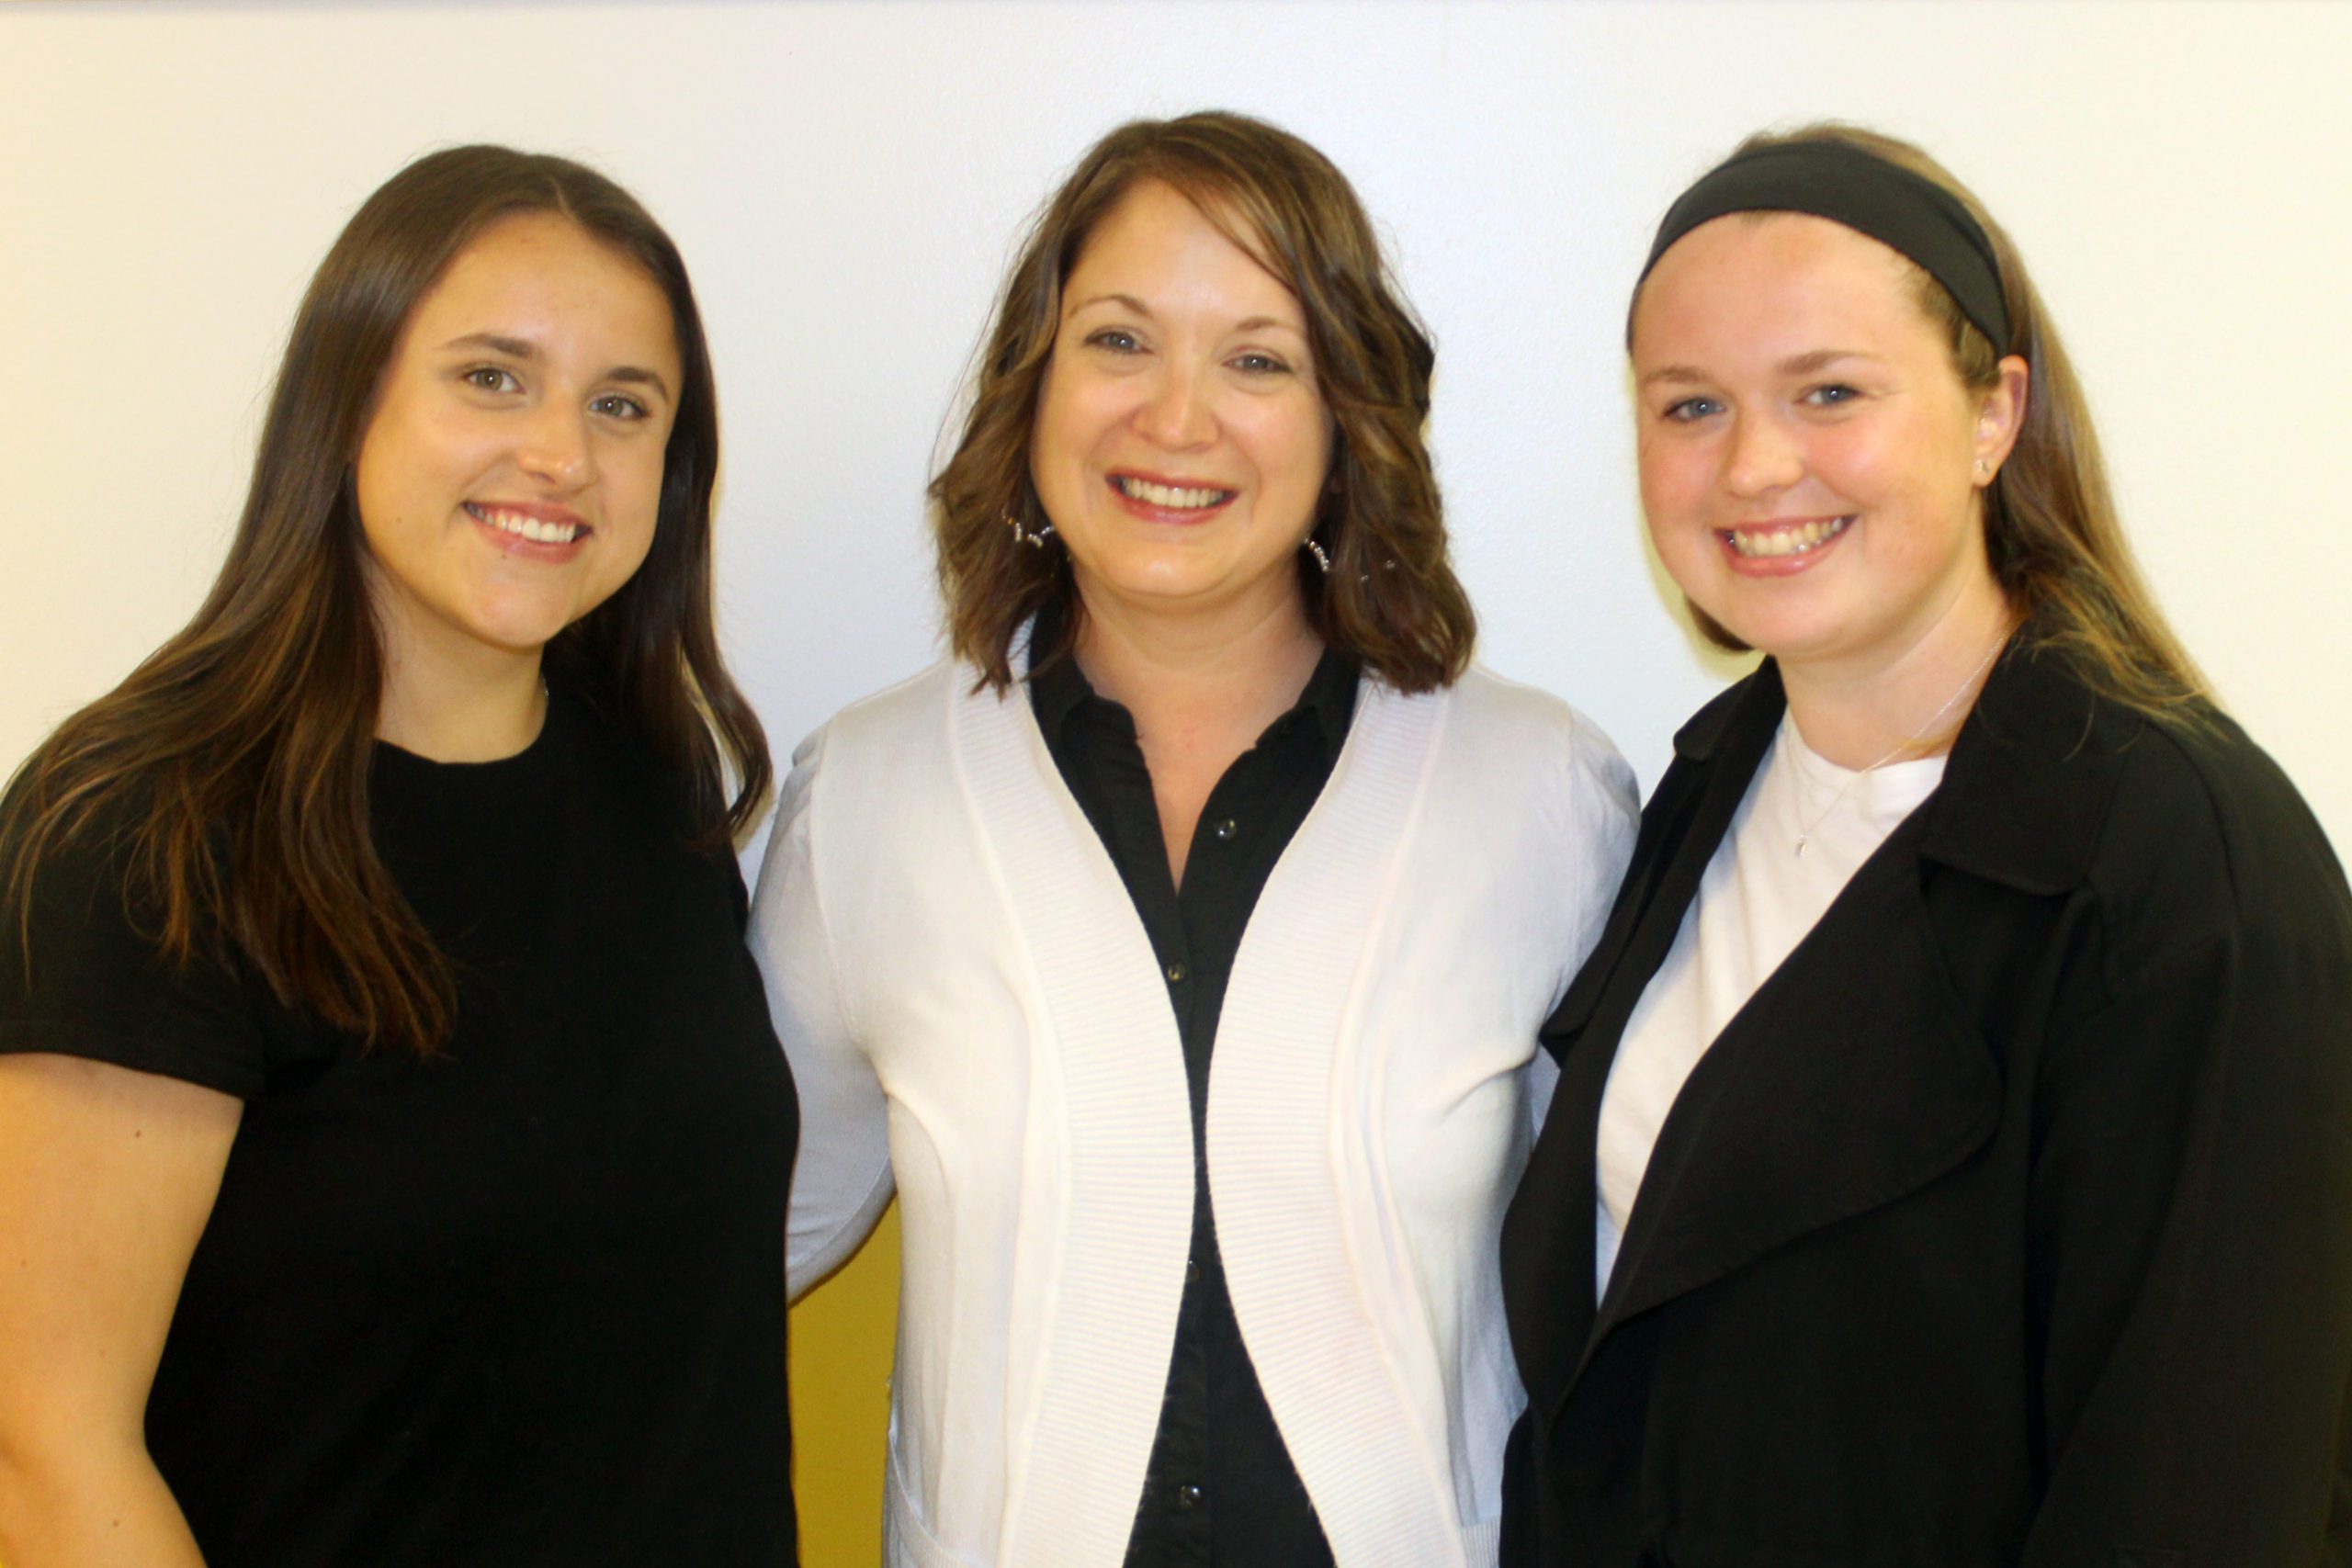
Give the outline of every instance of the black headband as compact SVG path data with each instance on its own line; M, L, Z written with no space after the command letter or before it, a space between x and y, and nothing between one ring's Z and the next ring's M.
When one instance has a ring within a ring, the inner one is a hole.
M1993 247L1984 230L1951 191L1851 143L1830 140L1779 143L1734 155L1696 182L1674 203L1662 221L1641 275L1645 279L1667 250L1691 230L1725 214L1747 211L1791 211L1826 218L1885 244L1920 266L1948 291L1964 316L1991 340L1996 353L2009 350L2009 323Z

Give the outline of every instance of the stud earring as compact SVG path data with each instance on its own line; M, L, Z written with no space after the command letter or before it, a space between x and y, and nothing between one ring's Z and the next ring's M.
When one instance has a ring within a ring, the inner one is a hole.
M1043 523L1034 531L1027 528L1020 516L1016 513L1009 512L1004 514L1004 520L1017 543L1041 549L1045 548L1046 539L1055 534L1051 523Z
M1979 479L1988 479L1992 473L1988 461L1980 456L1974 461L1974 472Z

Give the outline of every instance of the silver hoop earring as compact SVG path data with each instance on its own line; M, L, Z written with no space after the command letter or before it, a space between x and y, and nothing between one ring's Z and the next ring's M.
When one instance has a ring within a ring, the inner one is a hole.
M1045 549L1046 539L1054 535L1054 529L1050 523L1043 523L1034 531L1027 528L1020 516L1016 513L1007 512L1004 520L1017 543L1041 549Z
M1331 569L1330 558L1318 541L1310 536L1303 543L1303 547L1313 558L1321 572L1328 576Z

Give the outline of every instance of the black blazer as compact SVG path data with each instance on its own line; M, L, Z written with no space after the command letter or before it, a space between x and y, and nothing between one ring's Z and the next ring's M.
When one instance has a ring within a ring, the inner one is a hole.
M1784 705L1770 663L1703 710L1677 738L1678 757L1645 810L1633 863L1604 936L1544 1032L1563 1076L1504 1231L1504 1286L1512 1340L1531 1401L1506 1453L1503 1562L1559 1568L2023 1564L2240 1568L2352 1561L2352 1480L2345 1463L2352 1382L2352 897L2317 823L2277 767L2224 718L2211 737L2180 733L2096 699L2057 654L2005 657L1955 743L1940 789L1895 831L1700 1061L1662 1129L1602 1300L1594 1296L1595 1126L1613 1051L1770 743Z

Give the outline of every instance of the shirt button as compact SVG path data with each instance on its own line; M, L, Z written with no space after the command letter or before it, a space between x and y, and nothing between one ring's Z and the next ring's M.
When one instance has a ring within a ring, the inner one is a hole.
M1200 1275L1197 1261L1188 1258L1185 1274L1185 1280L1188 1284L1197 1284Z
M1189 971L1186 965L1180 961L1168 965L1165 972L1168 981L1172 984L1182 982L1188 976Z
M1199 1507L1204 1500L1204 1495L1202 1486L1187 1483L1177 1488L1177 1501L1180 1508L1188 1511Z
M1219 840L1230 840L1235 835L1238 829L1236 821L1231 818L1224 818L1214 824L1211 830L1214 838Z

